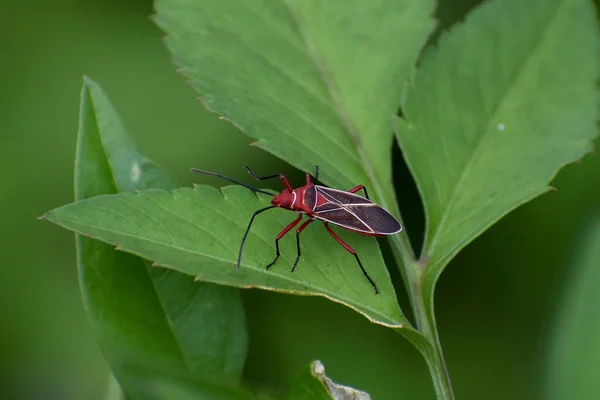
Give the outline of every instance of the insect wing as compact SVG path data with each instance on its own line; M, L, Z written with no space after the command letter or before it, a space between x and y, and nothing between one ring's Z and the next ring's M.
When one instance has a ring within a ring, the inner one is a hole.
M386 210L377 204L361 196L352 193L320 186L315 186L317 192L321 199L314 208L314 214L316 218L345 228L363 233L375 235L390 235L401 231L401 226L397 220Z

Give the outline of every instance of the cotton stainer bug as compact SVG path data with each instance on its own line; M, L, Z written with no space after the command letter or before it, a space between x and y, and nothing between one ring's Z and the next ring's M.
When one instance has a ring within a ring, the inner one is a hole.
M194 169L190 171L218 177L247 188L252 191L272 196L271 206L257 210L252 216L242 239L238 256L237 266L239 270L245 241L256 216L263 212L277 207L297 212L299 216L282 230L275 238L276 255L273 261L265 267L268 269L274 265L280 256L279 240L296 226L302 219L302 215L306 214L309 218L296 231L297 255L291 271L294 271L300 259L301 253L299 235L307 226L315 220L321 220L329 234L343 247L354 256L363 273L373 287L376 294L379 293L377 286L365 270L356 251L342 240L330 227L329 223L363 235L379 237L396 234L402 230L400 223L386 210L369 199L367 191L363 185L359 185L347 191L339 190L313 184L310 174L306 174L306 185L299 188L293 189L286 177L282 174L260 177L255 174L248 166L244 166L251 175L259 181L275 178L280 178L286 188L277 195L258 189L217 173ZM365 198L355 193L361 190L365 193ZM315 176L317 181L319 169L317 165Z

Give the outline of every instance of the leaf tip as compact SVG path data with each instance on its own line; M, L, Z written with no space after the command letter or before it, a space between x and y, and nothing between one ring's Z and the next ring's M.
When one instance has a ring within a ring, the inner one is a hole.
M82 78L84 86L93 87L98 87L98 84L89 76L84 74L83 76L82 74Z
M36 219L39 220L46 220L47 218L47 214L43 214L43 215L37 217Z
M548 189L550 191L558 191L558 190L557 188L553 186L549 186Z

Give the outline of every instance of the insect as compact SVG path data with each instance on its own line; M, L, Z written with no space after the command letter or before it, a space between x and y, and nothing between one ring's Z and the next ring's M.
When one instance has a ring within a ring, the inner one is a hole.
M396 234L402 230L401 224L387 210L370 200L366 189L363 185L359 185L347 191L339 190L313 184L311 175L306 173L306 184L300 188L294 189L283 174L278 174L260 177L253 172L248 166L244 166L250 174L259 181L276 178L280 178L285 188L282 192L276 195L245 184L221 174L192 168L191 171L224 179L258 193L262 193L273 197L270 206L257 210L252 216L242 239L236 267L240 268L244 244L256 216L266 211L277 207L297 212L299 216L284 228L276 237L275 241L276 255L272 262L266 266L267 270L276 263L280 256L279 240L299 224L305 213L309 218L296 229L297 256L293 265L291 272L295 270L301 256L300 239L300 233L309 225L316 220L322 221L327 232L345 249L354 256L361 270L372 286L376 294L380 292L375 283L364 268L356 251L339 237L328 224L333 224L345 229L364 235L378 237ZM317 165L314 180L318 180L319 168ZM355 194L362 190L365 197Z

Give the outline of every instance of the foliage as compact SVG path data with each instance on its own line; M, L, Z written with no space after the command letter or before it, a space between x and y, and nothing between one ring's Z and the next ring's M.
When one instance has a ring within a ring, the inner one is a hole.
M574 257L575 273L566 288L559 298L562 299L561 312L557 314L553 321L555 325L554 336L549 352L547 382L547 398L557 400L571 397L585 400L598 398L600 391L595 373L600 365L600 349L597 340L600 330L600 319L597 312L597 306L600 301L600 293L596 288L600 278L600 222L597 217L585 232L587 237L583 240Z
M375 239L347 234L343 236L358 252L383 293L375 296L350 257L322 231L311 227L303 237L301 266L292 274L289 270L294 252L290 241L283 246L282 259L268 272L264 268L275 252L273 236L291 219L281 209L261 216L250 234L240 272L235 269L239 241L253 211L266 205L267 199L234 186L220 191L206 187L174 189L162 171L135 151L102 91L88 79L84 85L76 173L76 202L48 212L44 218L89 238L77 237L83 295L102 347L126 393L136 387L127 380L138 368L176 379L190 380L200 387L217 384L227 387L239 385L246 347L244 318L237 290L220 286L252 287L304 295L319 295L349 306L374 322L396 329L420 350L428 363L438 398L453 398L436 328L433 306L434 287L445 266L460 250L508 212L548 190L548 183L563 165L578 160L591 149L597 115L598 40L593 9L587 0L490 1L472 12L464 24L442 35L436 48L427 48L414 72L419 53L433 27L432 2L382 0L370 2L284 0L279 2L156 0L156 23L167 32L167 46L208 109L217 113L256 140L256 145L309 173L319 164L325 184L345 189L363 182L378 202L401 218L393 190L391 149L393 128L426 207L427 237L420 258L414 256L405 230L390 241L406 286L416 320L413 326L397 304L396 295ZM126 307L115 307L114 294L121 296ZM149 260L164 268L150 268L145 260ZM114 253L109 244L130 254ZM399 107L403 117L393 119ZM205 283L192 283L190 275Z
M171 270L154 268L146 261L128 254L115 252L113 247L77 234L76 241L81 290L85 306L102 349L117 377L130 396L128 381L132 379L130 371L148 370L162 375L190 379L207 379L236 384L240 379L247 347L244 315L238 291L231 288L204 283L195 283L190 277ZM154 187L174 187L162 169L138 153L128 137L117 115L103 92L96 83L86 77L81 96L80 125L78 137L75 170L75 198L80 201L93 196Z

